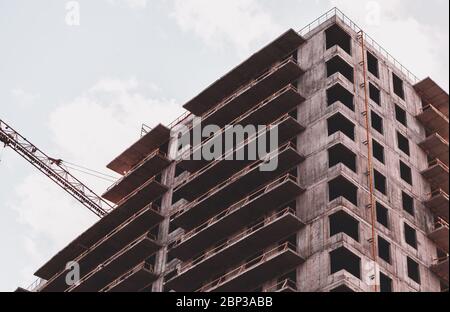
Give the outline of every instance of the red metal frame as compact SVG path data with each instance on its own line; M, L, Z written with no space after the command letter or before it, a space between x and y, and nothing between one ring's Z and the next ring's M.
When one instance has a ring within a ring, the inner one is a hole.
M44 174L88 209L98 216L102 217L110 212L114 207L104 200L88 187L72 175L62 164L62 160L52 158L48 156L7 124L0 119L0 141L12 149L36 168Z

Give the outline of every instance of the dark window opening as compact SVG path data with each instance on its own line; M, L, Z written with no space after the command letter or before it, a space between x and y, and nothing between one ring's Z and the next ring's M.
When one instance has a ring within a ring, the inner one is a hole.
M420 284L420 273L419 264L410 258L408 256L407 261L407 266L408 274L409 278L410 278L417 283Z
M327 65L327 77L329 77L336 73L340 73L349 80L349 81L353 83L354 81L354 72L353 67L348 64L348 63L338 56L335 56L326 63Z
M385 154L384 147L376 141L374 140L372 140L372 146L373 154L374 158L384 164L385 162Z
M404 224L404 229L405 239L406 243L415 249L417 249L417 234L416 230L412 228L412 227L405 223Z
M329 200L330 202L336 199L336 198L343 197L352 202L355 206L359 205L357 203L357 190L358 190L356 186L343 177L338 177L333 180L329 182Z
M384 134L384 128L383 121L382 117L381 117L373 111L371 113L371 122L372 128L379 132L380 134Z
M376 103L376 104L381 105L381 93L379 89L374 85L370 83L369 84L369 91L370 99Z
M398 148L407 155L410 156L410 149L409 140L404 136L401 133L397 132Z
M384 227L389 228L389 213L388 209L378 202L376 204L376 208L377 222L384 226Z
M413 216L415 215L414 203L414 199L410 196L404 192L402 192L402 202L403 210L407 212L409 214Z
M397 105L395 105L395 108L396 120L406 127L407 127L407 115L406 111L399 106Z
M379 65L378 60L374 55L369 52L367 52L367 61L368 71L376 77L378 78L379 76Z
M382 193L382 194L386 195L387 190L386 181L386 177L376 170L374 170L374 183L375 189Z
M339 101L347 107L353 111L354 111L354 97L352 93L350 92L345 88L339 84L337 84L327 90L327 98L328 106L330 106Z
M344 270L351 274L360 279L360 262L361 262L360 258L351 252L347 249L343 247L335 250L330 253L331 263L331 275L338 272Z
M329 28L325 31L326 37L326 46L327 50L331 48L336 45L340 47L350 55L352 54L351 51L351 36L340 27L339 26L335 24Z
M400 161L400 173L401 179L408 183L408 184L412 185L412 173L411 168L404 163L405 162Z
M393 291L392 284L392 279L390 278L386 275L380 272L380 292L384 293L391 292Z
M351 216L343 211L339 211L329 217L330 225L330 238L340 233L344 233L351 237L356 241L359 241L359 222Z
M400 97L400 98L404 99L404 87L403 82L398 76L393 73L393 81L394 93Z
M387 241L384 239L380 237L378 237L378 256L385 261L390 264L391 262L391 244Z
M347 167L353 171L356 172L356 154L343 145L341 144L337 144L329 149L328 151L329 161L329 166L330 168L340 163L344 164Z
M354 141L355 137L354 130L355 126L352 122L342 115L342 114L339 113L334 115L327 120L328 128L328 135L330 136L335 133L340 131L341 132Z

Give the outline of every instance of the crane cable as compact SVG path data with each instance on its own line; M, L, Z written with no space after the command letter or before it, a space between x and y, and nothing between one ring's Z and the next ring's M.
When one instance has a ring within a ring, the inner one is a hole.
M100 172L100 171L95 170L73 163L66 161L62 161L67 167L72 166L76 168L74 169L80 171L82 170L90 172L96 175L102 176L103 178L107 178L115 181L112 182L115 182L118 178L118 177Z

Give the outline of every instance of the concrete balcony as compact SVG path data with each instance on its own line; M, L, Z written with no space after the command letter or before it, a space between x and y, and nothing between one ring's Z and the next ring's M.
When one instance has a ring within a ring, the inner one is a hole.
M443 220L438 220L435 225L434 229L428 236L432 241L436 243L437 247L448 254L449 252L449 224Z
M435 264L431 266L431 270L441 279L447 284L449 283L449 260L448 255L447 257L437 260Z
M199 292L247 292L257 287L266 282L293 270L305 261L298 253L295 247L287 243L283 244L248 261L244 264L231 271L214 281L198 289Z
M115 203L121 200L126 196L131 193L144 184L151 178L158 174L171 163L166 154L158 150L156 150L149 155L134 167L122 178L109 188L102 196L104 198Z
M175 188L174 192L175 196L189 200L193 200L206 192L227 178L258 160L256 159L249 159L249 149L253 147L257 149L258 143L260 138L269 134L264 130L255 134L247 140L239 143L236 147L228 151L222 155L222 160L213 161L199 171L192 174L186 179L185 179ZM279 144L283 144L297 135L305 129L295 120L287 114L270 125L277 127ZM231 159L236 159L240 152L245 160L228 160Z
M225 210L194 229L180 237L173 245L169 252L173 256L184 261L191 259L202 251L237 232L240 229L252 223L266 214L277 209L293 200L304 191L298 184L296 178L290 175L286 175L264 186L242 200L234 204Z
M279 293L284 292L288 293L291 292L298 292L297 290L297 286L295 282L289 279L287 279L278 283L272 287L271 287L263 291L266 292L274 292L272 293L281 292Z
M145 260L156 252L161 246L150 233L148 233L137 239L119 252L82 278L79 283L72 286L67 289L66 292L98 292L129 270Z
M274 123L274 120L276 120L292 110L298 105L304 101L304 99L293 86L287 86L240 116L236 119L229 123L229 125L240 125L243 127L250 125L269 125ZM203 141L202 144L195 146L184 155L177 165L190 172L193 172L198 170L207 164L207 161L198 160L194 160L193 154L200 151L207 143L210 144L215 140L222 137L225 132L225 128L222 128L221 131L212 137Z
M194 98L184 105L185 109L198 116L202 115L218 103L224 99L222 98L235 92L243 85L247 83L262 73L268 68L278 61L287 57L306 41L293 30L291 29L253 55L248 59L222 77Z
M177 226L189 231L207 220L241 199L246 197L261 186L266 184L288 171L302 162L305 158L296 151L296 147L290 143L281 147L268 155L266 163L261 161L256 162L240 171L195 200L182 206L172 214L172 222ZM274 171L264 171L263 165L271 161L277 161L277 165Z
M424 178L429 182L433 190L440 189L448 194L449 190L449 168L443 163L439 160L435 160L429 164L429 168L425 170L421 173Z
M152 265L145 262L143 262L126 273L110 284L106 287L101 290L101 292L139 292L151 285L159 276L155 273Z
M150 183L127 198L123 200L120 204L107 215L101 219L64 248L51 259L35 273L36 276L46 280L52 279L55 275L64 270L67 263L78 257L122 224L131 218L140 211L148 206L146 217L150 229L163 220L159 212L159 207L151 203L167 190L167 187L162 185L155 181L151 181Z
M151 130L125 151L106 166L110 169L122 175L123 175L130 171L134 167L141 162L151 153L165 143L170 139L170 129L160 124Z
M449 222L449 198L448 194L441 190L436 190L438 191L434 191L431 195L431 198L427 201L425 202L425 206L429 209L437 216L443 219L447 222Z
M236 265L260 251L299 231L304 224L296 217L295 212L290 209L284 209L273 216L262 220L245 230L227 240L222 244L210 250L206 251L191 261L185 262L179 267L177 275L166 283L167 287L176 291L192 291L201 286L201 282L216 274L222 274L226 269Z
M135 239L156 225L154 218L155 214L154 208L150 206L145 208L127 221L118 227L80 255L80 256L72 260L79 264L82 269L80 273L81 277L83 277L109 258L126 246ZM69 287L64 280L69 270L65 269L56 275L43 286L40 291L47 292L63 291ZM158 220L161 221L163 216L159 216Z
M440 135L444 140L448 142L449 138L449 122L447 117L432 105L428 105L423 108L423 112L417 116L418 119L430 133L436 133Z
M260 103L299 78L304 72L294 58L290 58L276 65L259 77L240 89L236 92L201 116L203 124L213 124L223 127Z
M446 92L437 84L430 78L426 78L415 85L414 88L421 97L424 103L430 103L446 116L449 117L449 96L447 92Z
M449 164L449 143L443 138L438 134L436 133L427 138L427 139L418 145L428 154L431 159L438 159L448 166Z

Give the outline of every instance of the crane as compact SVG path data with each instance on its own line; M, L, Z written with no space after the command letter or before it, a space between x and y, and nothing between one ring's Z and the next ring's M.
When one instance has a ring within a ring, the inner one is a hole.
M5 147L9 147L17 153L59 186L92 212L101 218L110 212L114 207L104 200L88 187L72 175L63 164L62 160L49 157L19 133L6 123L0 119L0 142L4 143Z

